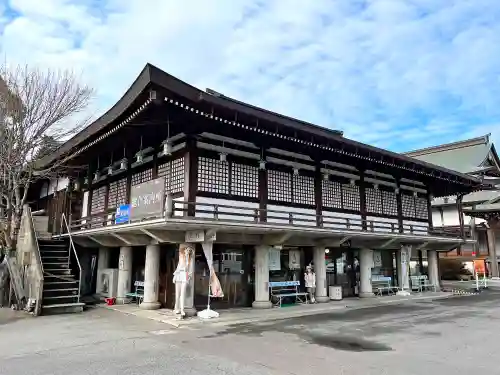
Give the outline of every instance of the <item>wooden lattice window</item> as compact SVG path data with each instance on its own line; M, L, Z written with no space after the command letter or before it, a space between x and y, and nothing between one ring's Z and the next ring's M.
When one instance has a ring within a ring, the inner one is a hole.
M202 191L221 194L229 194L229 182L228 163L213 159L204 157L200 157L198 161L198 189Z
M232 163L231 168L231 194L241 196L253 198L258 198L259 184L259 171L257 167L242 164Z
M366 204L366 210L373 213L382 214L382 194L380 190L372 188L365 188Z
M99 188L92 191L91 202L91 214L99 213L104 211L105 207L106 191L106 186L103 186Z
M342 186L339 182L326 180L322 180L322 202L324 207L335 208L342 209Z
M397 201L397 197L395 192L382 190L382 198L383 214L388 215L397 216L398 214Z
M309 176L299 175L293 175L293 203L299 204L310 205L315 205L315 197L314 178Z
M158 166L158 177L165 177L165 186L166 192L176 193L177 192L182 192L184 188L185 172L185 167L184 158L179 158L174 160L166 162Z
M415 200L413 195L401 194L402 210L402 212L403 216L408 217L415 217Z
M108 200L108 208L115 208L127 203L126 190L127 180L128 179L124 178L120 180L116 181L109 184Z
M133 186L149 181L152 179L152 169L147 169L143 171L136 173L132 175L131 184Z
M291 174L287 172L278 171L274 170L268 170L267 178L268 182L268 196L269 200L285 202L292 202L291 190L292 186Z
M347 184L343 184L342 186L343 204L343 208L349 210L360 211L360 197L359 186L355 185Z
M423 219L428 219L428 211L427 198L421 197L415 197L415 206L416 218Z

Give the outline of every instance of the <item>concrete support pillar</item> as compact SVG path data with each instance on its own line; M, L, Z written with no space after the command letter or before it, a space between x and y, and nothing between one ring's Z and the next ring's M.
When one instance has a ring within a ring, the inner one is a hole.
M370 297L374 297L371 280L371 276L373 265L373 251L369 249L361 249L359 252L360 279L359 297L363 298Z
M132 268L132 247L126 246L120 248L119 260L118 275L117 297L119 302L124 302L127 293L131 292ZM100 264L100 258L97 263Z
M429 280L432 285L435 285L437 290L441 289L440 288L440 281L438 263L438 254L436 250L427 250L428 272Z
M140 308L150 310L157 309L161 306L158 300L159 296L159 279L160 257L160 249L159 245L149 245L146 247L145 268L144 293L143 301L140 305Z
M99 250L98 256L97 267L98 271L100 270L109 268L110 249L105 247L100 247Z
M496 241L495 232L494 228L491 227L487 229L487 234L489 254L490 264L490 273L491 273L490 277L497 278L499 277L499 271L497 258L496 247Z
M327 285L325 255L325 247L315 247L313 255L314 270L316 277L316 293L315 297L317 302L328 302L329 300L327 292Z
M255 282L254 286L255 290L255 300L252 304L252 307L261 309L266 308L271 308L272 306L269 295L269 246L257 246L255 250Z
M397 250L395 254L396 262L397 283L397 284L399 288L402 288L403 281L401 269L401 251L399 250Z
M400 295L409 295L410 291L409 266L411 248L408 246L402 246L400 250L398 251L399 255L397 265L398 277L399 287L401 290L397 293Z

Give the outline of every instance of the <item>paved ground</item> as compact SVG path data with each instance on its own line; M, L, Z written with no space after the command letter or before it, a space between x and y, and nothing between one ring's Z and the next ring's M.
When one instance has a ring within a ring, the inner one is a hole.
M0 311L0 374L178 374L343 374L385 374L390 375L445 374L499 373L497 354L500 349L497 337L500 331L500 292L490 291L477 296L451 298L447 300L410 302L401 305L337 312L273 322L229 326L224 329L183 327L176 329L164 324L102 309L95 309L79 315L52 316L37 318L19 317L8 310Z

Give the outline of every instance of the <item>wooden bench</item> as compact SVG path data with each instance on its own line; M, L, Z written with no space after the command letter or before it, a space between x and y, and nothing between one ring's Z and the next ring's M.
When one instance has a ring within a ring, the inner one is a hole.
M144 282L142 281L135 281L134 284L135 291L134 292L126 293L126 297L136 301L138 305L139 304L141 303L144 297Z
M296 303L308 303L308 293L299 291L300 281L284 281L280 282L269 282L270 298L274 306L278 307L282 307L282 300L285 298L294 298Z
M382 296L385 291L388 295L394 294L397 290L397 287L393 286L392 283L392 278L388 276L372 276L372 292L378 296Z

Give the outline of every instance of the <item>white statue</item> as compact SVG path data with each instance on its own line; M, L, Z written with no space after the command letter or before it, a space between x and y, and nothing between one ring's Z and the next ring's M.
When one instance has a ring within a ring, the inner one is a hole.
M313 304L314 303L316 302L315 298L316 286L316 276L312 269L312 265L308 265L306 268L306 273L304 274L305 286L309 295L310 300Z
M192 276L190 269L190 265L194 257L194 248L189 244L181 244L179 247L179 259L177 267L173 274L173 281L175 285L175 301L174 314L178 315L178 319L181 319L185 317L185 313L184 309L186 294L186 290Z

